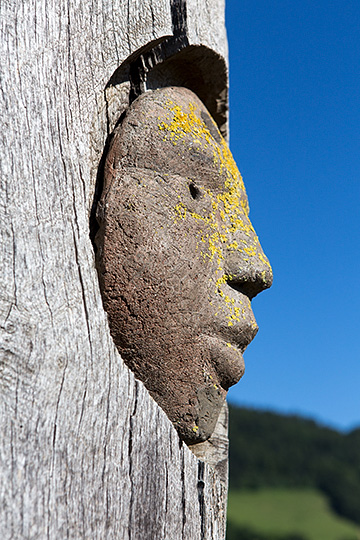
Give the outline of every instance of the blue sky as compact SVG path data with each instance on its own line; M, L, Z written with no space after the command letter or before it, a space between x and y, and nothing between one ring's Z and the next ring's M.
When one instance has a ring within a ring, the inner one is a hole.
M251 208L250 217L274 269L274 286L253 300L253 309L261 330L245 354L246 373L243 379L229 392L229 401L242 405L303 414L340 429L348 429L360 424L360 255L359 251L360 155L360 1L227 0L227 21L230 67L230 146L245 181Z

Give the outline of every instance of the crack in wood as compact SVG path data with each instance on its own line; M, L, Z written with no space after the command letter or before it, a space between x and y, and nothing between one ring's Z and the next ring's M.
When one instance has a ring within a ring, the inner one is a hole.
M171 12L173 36L166 39L161 43L141 54L130 64L130 69L129 76L131 84L130 99L130 103L147 90L147 74L157 65L162 63L189 45L189 41L187 35L187 17L186 0L171 0Z
M198 491L199 511L201 522L201 540L205 540L205 507L204 490L205 486L204 477L204 470L205 466L204 462L199 460L198 465L198 478L197 487Z
M131 540L132 536L132 516L133 512L134 500L134 486L133 463L133 457L132 453L133 449L133 438L134 422L134 418L136 414L138 402L138 394L139 392L138 383L135 379L135 392L133 409L130 414L129 431L128 453L129 465L129 476L131 488L129 508L129 540Z

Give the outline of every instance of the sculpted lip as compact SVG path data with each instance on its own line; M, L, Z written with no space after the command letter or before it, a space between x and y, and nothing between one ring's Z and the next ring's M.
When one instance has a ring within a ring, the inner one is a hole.
M243 354L248 345L252 342L258 332L259 328L254 319L253 318L251 323L247 322L244 325L240 324L235 324L231 326L226 327L222 326L221 329L216 332L218 339L230 343L232 347L238 350L242 354Z
M243 357L243 353L254 336L255 335L249 336L247 333L247 337L243 336L241 344L237 343L235 345L233 340L228 340L221 336L217 335L213 336L203 335L201 340L205 342L207 348L210 352L212 364L216 372L219 383L224 390L228 390L229 387L237 383L243 375L245 370L245 366Z
M239 342L231 343L234 347L238 348L241 353L243 354L248 345L252 342L256 335L258 331L259 327L256 325L250 327L244 336L242 336L242 340Z

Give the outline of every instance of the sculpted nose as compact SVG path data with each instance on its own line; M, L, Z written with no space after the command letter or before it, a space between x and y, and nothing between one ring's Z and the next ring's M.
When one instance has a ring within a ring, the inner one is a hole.
M272 285L273 275L271 266L263 251L255 232L251 225L251 231L246 234L235 234L231 243L227 245L224 251L225 267L227 284L235 290L244 294L251 299L264 290L268 288Z

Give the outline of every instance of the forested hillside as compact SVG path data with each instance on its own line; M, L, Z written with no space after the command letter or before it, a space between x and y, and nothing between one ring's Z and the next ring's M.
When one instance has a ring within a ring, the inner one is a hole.
M230 490L266 487L311 488L318 489L327 496L333 509L340 515L360 524L360 427L345 435L332 429L318 425L313 421L294 416L287 416L230 406L230 424L229 428L230 444Z

